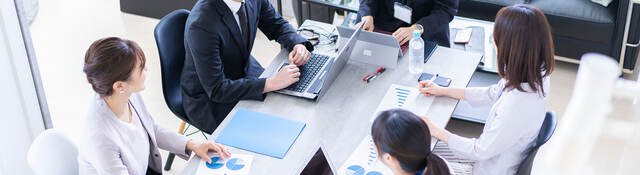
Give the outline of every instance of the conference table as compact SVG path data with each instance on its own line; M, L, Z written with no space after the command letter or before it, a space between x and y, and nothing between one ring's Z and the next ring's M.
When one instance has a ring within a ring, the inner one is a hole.
M283 159L276 158L232 147L227 147L232 154L245 154L254 155L251 167L250 174L299 174L321 145L326 154L328 161L337 170L348 158L362 140L370 134L371 120L378 105L392 84L414 87L418 87L418 74L411 74L408 70L409 58L407 54L399 59L397 67L388 69L369 84L362 81L363 77L376 71L380 66L350 60L325 94L316 101L275 93L269 93L264 101L243 100L238 103L208 139L214 140L234 116L238 109L243 108L292 120L303 122L307 124ZM480 54L466 52L439 46L423 66L423 72L436 73L452 79L451 87L463 88L467 86L481 58ZM438 126L445 127L449 120L459 100L446 97L436 97L430 107L418 110L417 115L427 116ZM288 51L283 49L273 60L261 77L271 76L279 68L281 61L288 58ZM192 156L181 174L195 174L201 160L196 156ZM309 26L322 27L331 32L335 27L329 24L306 20L301 27ZM313 52L337 55L334 49L317 49ZM432 138L432 150L437 140ZM341 39L338 43L345 43Z

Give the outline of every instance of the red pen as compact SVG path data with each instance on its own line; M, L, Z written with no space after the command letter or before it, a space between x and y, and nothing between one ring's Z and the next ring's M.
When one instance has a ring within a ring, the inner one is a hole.
M383 67L381 67L374 73L366 75L363 79L363 82L365 82L369 83L370 82L385 71L386 69Z

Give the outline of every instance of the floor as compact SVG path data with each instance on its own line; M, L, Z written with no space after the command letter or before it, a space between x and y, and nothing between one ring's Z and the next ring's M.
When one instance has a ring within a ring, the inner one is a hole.
M90 44L97 39L109 36L118 36L136 41L146 53L148 69L146 85L147 89L141 93L156 122L167 128L177 128L180 121L172 115L164 103L161 93L160 73L157 50L152 31L159 20L120 12L118 0L65 0L63 1L40 1L40 7L38 16L30 28L47 99L54 126L76 142L82 132L81 126L87 111L88 103L94 94L82 73L84 53ZM593 165L592 174L633 174L638 171L638 167L633 166L638 160L638 151L640 147L640 130L638 126L638 111L634 111L628 100L615 100L613 112L605 122L603 132L598 133L588 143L605 143L596 145L589 156L588 163ZM578 65L568 63L558 62L551 79L551 93L548 103L548 110L556 112L562 118L572 93ZM259 33L256 39L253 54L263 66L268 65L279 50L279 45ZM453 120L447 127L457 133L468 136L477 136L482 129L482 125ZM551 165L544 165L538 162L554 162L551 155L542 149L538 155L533 174L546 174L554 171ZM168 174L178 174L185 164L184 160L176 159L171 170L164 173ZM557 147L562 145L555 144L563 138L554 138L544 147ZM205 139L200 135L193 135L193 139ZM162 151L163 157L167 157L167 153ZM571 154L560 152L561 156ZM294 20L287 16L293 25Z

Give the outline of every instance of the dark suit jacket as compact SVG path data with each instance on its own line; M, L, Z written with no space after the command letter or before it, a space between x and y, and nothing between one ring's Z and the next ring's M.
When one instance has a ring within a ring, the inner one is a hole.
M376 29L392 32L396 31L398 28L410 26L416 23L421 24L424 28L424 33L422 34L422 38L427 41L431 41L435 42L439 45L449 47L449 23L457 13L458 5L458 0L360 0L359 12L358 13L359 18L363 16L373 16L375 28ZM394 15L394 2L400 2L412 8L412 24L409 24L395 18Z
M265 99L264 88L266 78L258 78L264 70L250 54L258 27L271 40L275 40L290 51L294 45L302 43L311 51L313 46L305 39L298 35L294 29L278 14L267 0L245 0L247 12L249 35L249 46L245 45L242 37L242 33L229 7L221 0L199 0L193 8L187 20L185 28L185 43L186 56L181 81L184 108L190 122L198 128L209 133L213 132L239 100L261 100Z

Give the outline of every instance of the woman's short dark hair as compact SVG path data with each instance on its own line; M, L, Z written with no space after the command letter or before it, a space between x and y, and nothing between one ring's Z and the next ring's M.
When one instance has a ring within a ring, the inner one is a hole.
M94 91L102 96L109 96L113 94L113 84L118 81L127 81L129 78L139 60L141 68L144 68L146 59L142 50L134 41L123 39L116 37L108 37L93 42L88 49L85 55L84 66L83 71L86 75L88 81L91 85Z
M494 41L497 47L498 69L499 75L507 80L504 88L514 88L524 92L525 90L521 87L521 83L527 83L534 92L541 91L544 96L543 81L543 77L550 75L554 67L554 47L549 24L545 15L538 9L532 6L526 5L513 5L501 9L496 16L494 28Z
M443 159L432 153L430 149L431 141L431 136L427 125L420 117L408 111L400 109L391 109L380 113L372 125L371 132L374 143L378 149L379 155L383 153L387 153L395 157L404 171L415 174L423 170L422 175L435 175L450 174L449 170Z

